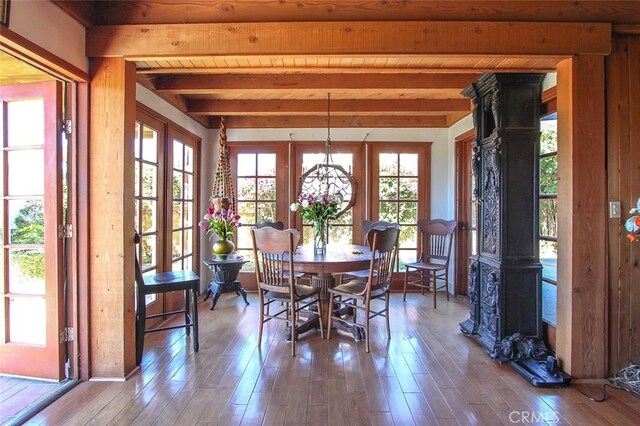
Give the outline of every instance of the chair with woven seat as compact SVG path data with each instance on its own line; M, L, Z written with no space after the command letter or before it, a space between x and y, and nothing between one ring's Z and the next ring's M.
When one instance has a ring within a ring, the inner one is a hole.
M369 239L372 255L367 279L363 281L356 279L329 289L330 301L330 312L327 327L327 336L330 337L331 324L333 320L339 321L365 328L366 353L370 351L370 320L378 316L386 317L387 335L390 339L389 306L389 289L392 279L392 274L396 258L399 232L398 227L389 227L383 230L373 228L369 233ZM353 322L342 317L334 315L335 306L353 308ZM375 311L371 309L371 302L377 299L384 300L384 309ZM364 310L364 324L357 323L357 310ZM362 301L362 306L358 303Z
M135 276L137 299L136 322L136 366L141 364L144 346L144 338L146 333L182 328L186 328L186 333L188 337L193 327L193 346L195 353L199 350L198 327L198 314L197 307L200 284L200 277L190 270L175 271L143 275L139 263L137 253L135 259ZM185 303L185 309L146 316L146 295L167 293L174 291L184 291ZM184 313L185 319L184 324L146 329L146 320L174 315ZM140 235L136 231L134 241L137 246L141 240ZM190 313L190 304L192 304L192 313Z
M261 344L264 324L273 319L285 321L291 327L292 351L292 357L296 355L296 347L298 314L313 305L317 305L317 311L322 318L322 306L320 300L320 289L309 286L297 284L293 260L293 254L300 240L300 234L296 229L279 230L268 227L251 229L255 262L255 270L259 296L260 308L260 321L258 345ZM275 302L282 302L284 307L274 314L270 314L270 305ZM324 337L323 324L320 320L321 337Z
M457 224L456 220L447 221L439 219L428 220L420 219L418 225L421 241L421 249L419 257L416 262L405 264L405 275L404 279L403 300L406 300L407 285L413 285L421 288L423 295L425 289L433 291L434 310L437 306L436 294L438 289L446 289L447 302L449 300L448 279L448 268L453 238ZM445 281L441 287L436 286L438 278Z

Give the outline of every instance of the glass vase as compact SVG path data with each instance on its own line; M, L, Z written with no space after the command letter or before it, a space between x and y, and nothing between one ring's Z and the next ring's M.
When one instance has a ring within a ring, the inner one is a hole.
M314 254L319 254L321 255L326 253L327 239L327 222L316 222L314 225Z

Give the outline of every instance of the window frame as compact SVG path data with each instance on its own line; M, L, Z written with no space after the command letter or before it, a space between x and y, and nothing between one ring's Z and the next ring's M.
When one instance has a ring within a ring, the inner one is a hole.
M543 194L540 190L540 167L542 159L554 156L558 157L558 150L540 155L540 141L538 144L538 184L538 237L539 241L549 241L557 243L559 242L557 237L542 235L540 232L540 209L539 205L541 200L546 199L557 199L559 193L551 194ZM542 104L541 120L546 117L557 112L557 87L552 87L544 92L542 95L543 106ZM558 287L558 281L547 278L541 273L541 287L545 283L556 287L556 292ZM552 327L557 325L542 318L543 322ZM539 245L538 246L538 259L539 257ZM557 303L556 305L556 314L557 312ZM556 271L557 269L557 262L556 264Z
M418 154L418 181L417 220L424 219L430 219L431 209L431 148L432 142L404 142L400 143L378 142L371 142L370 145L368 162L369 166L369 178L371 193L368 200L369 204L370 220L379 220L379 204L380 200L379 185L375 185L380 176L378 173L379 165L379 154L385 153L398 154ZM398 250L398 256L396 260L396 266L394 274L396 278L401 274L403 275L405 271L399 271L399 260L400 250L414 250L406 247ZM416 223L416 253L419 254L421 237ZM421 193L425 196L420 197Z
M200 162L201 138L156 112L138 101L136 111L136 122L140 122L142 117L150 122L159 123L163 130L162 137L158 136L158 161L161 161L158 178L158 209L162 217L158 219L158 257L162 259L157 261L157 272L166 272L172 270L172 214L173 200L172 187L173 165L173 137L177 136L184 145L189 142L194 150L194 186L193 190L194 202L194 207L192 227L193 231L192 270L199 275L201 270L200 261L200 233L198 225L200 214ZM147 314L167 312L179 309L183 304L184 295L181 291L163 294L158 294L158 300L161 300L157 308L147 305Z

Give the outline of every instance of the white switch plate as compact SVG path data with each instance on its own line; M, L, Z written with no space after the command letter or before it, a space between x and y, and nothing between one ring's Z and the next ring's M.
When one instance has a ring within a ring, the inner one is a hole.
M621 205L620 201L610 201L609 204L609 212L610 218L620 218L621 216Z

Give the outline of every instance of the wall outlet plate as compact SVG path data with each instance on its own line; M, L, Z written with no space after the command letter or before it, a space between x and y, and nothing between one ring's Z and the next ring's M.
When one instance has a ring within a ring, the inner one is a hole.
M620 201L610 201L609 204L609 214L610 218L620 218L621 216L621 205Z

